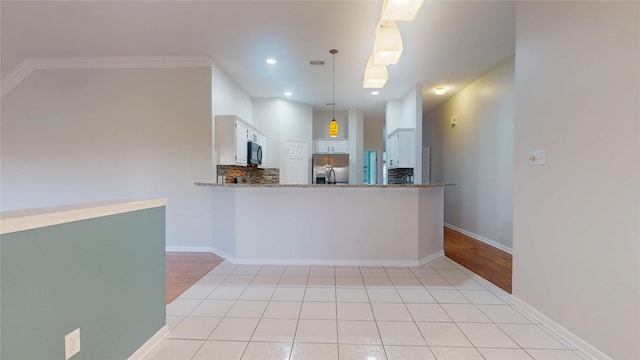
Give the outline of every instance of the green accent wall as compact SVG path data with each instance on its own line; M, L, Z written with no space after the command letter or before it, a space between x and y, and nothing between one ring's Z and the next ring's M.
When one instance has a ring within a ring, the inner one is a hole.
M0 358L4 360L23 359L64 359L64 336L80 327L81 351L70 359L76 360L87 359L127 359L165 324L165 207L148 209L2 235L0 239L0 331Z

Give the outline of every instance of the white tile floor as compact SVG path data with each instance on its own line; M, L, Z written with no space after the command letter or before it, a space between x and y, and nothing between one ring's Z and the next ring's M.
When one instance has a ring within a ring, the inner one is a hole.
M188 359L244 359L276 360L291 359L362 360L465 359L588 359L586 355L573 348L542 325L522 314L510 305L509 295L485 280L444 256L418 268L353 267L337 266L271 266L239 265L223 262L167 307L167 322L170 333L146 358L179 360Z

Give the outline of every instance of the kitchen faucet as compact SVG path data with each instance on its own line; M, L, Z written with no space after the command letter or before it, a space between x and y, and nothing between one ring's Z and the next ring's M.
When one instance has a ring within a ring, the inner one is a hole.
M325 168L328 170L326 170L327 174L327 184L335 184L336 182L336 178L335 171L332 166L333 165L327 164Z

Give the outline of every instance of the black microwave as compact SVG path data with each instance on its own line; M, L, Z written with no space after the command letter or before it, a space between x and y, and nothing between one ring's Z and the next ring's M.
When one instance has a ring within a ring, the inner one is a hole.
M257 143L248 140L247 145L247 164L250 165L256 165L254 166L262 165L262 147Z

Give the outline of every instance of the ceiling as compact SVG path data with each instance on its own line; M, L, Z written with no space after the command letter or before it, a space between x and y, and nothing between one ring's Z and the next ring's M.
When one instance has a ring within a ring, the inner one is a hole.
M364 68L373 47L375 28L380 15L382 0L360 1L265 1L41 1L3 1L0 14L1 38L1 74L5 75L26 58L35 57L172 56L208 56L234 79L251 97L284 98L284 90L293 92L290 100L312 105L317 110L330 110L331 94L331 57L329 50L336 47L339 51L335 58L335 93L336 111L357 108L364 110L365 118L384 118L385 103L389 100L402 98L419 83L424 87L423 106L426 112L515 53L515 3L510 1L426 1L415 21L398 23L404 45L404 51L399 63L389 66L389 81L376 97L362 87ZM444 96L433 95L433 88L444 85L451 90ZM309 60L325 60L326 66L309 66ZM265 64L266 57L275 57L279 62L275 65Z

